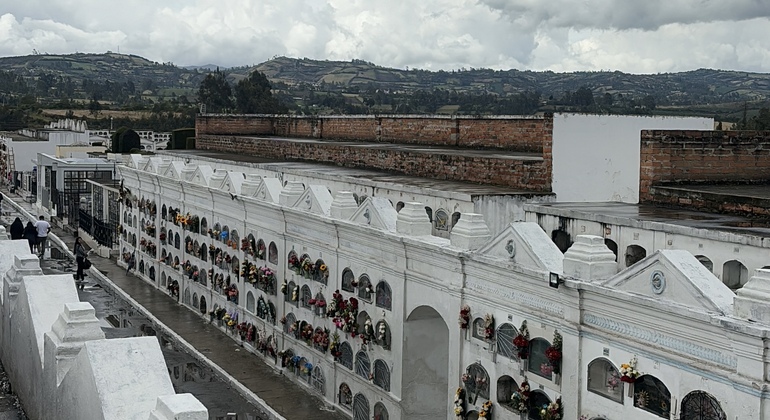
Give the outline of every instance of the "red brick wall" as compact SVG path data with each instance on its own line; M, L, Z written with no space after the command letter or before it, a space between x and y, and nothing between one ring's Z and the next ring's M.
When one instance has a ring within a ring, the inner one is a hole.
M396 143L429 145L444 146L454 146L457 142L457 121L453 119L441 118L417 118L393 117L393 118L380 118L381 140L383 141Z
M480 183L504 186L532 192L551 192L551 161L538 158L530 159L519 159L492 157L481 157L459 153L447 154L434 154L423 151L359 147L329 142L301 142L272 138L252 138L232 136L198 135L195 146L200 149L231 151L280 159L305 160L351 167L360 167L392 171L413 176Z
M640 190L640 201L652 201L651 188L656 185L741 182L739 183L755 183L770 182L770 132L729 131L643 130L641 135Z
M327 139L367 141L376 141L378 119L371 117L322 117L322 130L319 137Z
M228 115L204 115L196 117L196 135L200 133L235 134L248 135L269 135L273 134L273 127L272 118L268 116Z
M729 194L705 191L680 189L673 186L654 186L650 188L647 202L651 203L677 207L687 207L707 212L735 214L745 216L767 218L770 214L770 201L761 197L755 197L743 195L738 196Z
M479 149L497 149L521 152L541 153L545 145L551 143L552 127L552 117L478 117L439 117L405 116L382 117L370 116L323 116L319 117L242 115L238 116L218 115L198 116L196 123L197 135L213 134L270 135L290 137L304 137L367 142L387 142L403 144L461 147Z
M525 152L539 152L543 150L545 137L551 138L553 124L551 118L523 118L519 119L506 119L497 121L489 119L458 119L458 146L474 148L494 148L513 149Z

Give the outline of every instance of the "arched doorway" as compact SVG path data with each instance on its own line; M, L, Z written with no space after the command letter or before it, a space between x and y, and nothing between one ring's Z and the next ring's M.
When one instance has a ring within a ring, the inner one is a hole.
M411 312L404 323L404 336L402 382L401 395L405 397L402 401L404 409L404 418L448 418L446 396L449 391L449 330L446 323L435 309L427 306L419 306Z
M681 420L726 420L726 416L719 403L716 399L707 393L702 391L693 391L685 396L681 404Z

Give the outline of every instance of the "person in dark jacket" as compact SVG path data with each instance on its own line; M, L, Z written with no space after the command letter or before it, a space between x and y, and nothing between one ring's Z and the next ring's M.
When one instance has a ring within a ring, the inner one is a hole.
M75 278L76 283L82 291L84 288L84 283L85 277L84 273L85 265L85 261L87 257L89 252L86 250L81 238L77 236L74 247L74 252L76 257L77 269L76 273Z
M23 231L23 238L27 239L29 243L30 252L34 254L35 253L34 248L37 244L37 230L34 225L29 221Z
M11 239L15 240L23 238L24 228L23 224L19 217L17 217L11 225L9 231L10 231Z

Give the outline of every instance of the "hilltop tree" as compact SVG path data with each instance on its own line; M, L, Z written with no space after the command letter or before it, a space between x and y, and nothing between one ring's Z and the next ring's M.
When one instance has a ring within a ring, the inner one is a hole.
M199 87L198 96L199 103L206 106L206 112L215 113L225 112L232 107L232 99L231 101L232 90L223 73L218 69L213 73L208 74L201 83Z
M246 114L269 114L286 113L287 109L272 95L270 82L264 74L255 70L250 74L248 78L239 81L235 87L235 107L238 112Z

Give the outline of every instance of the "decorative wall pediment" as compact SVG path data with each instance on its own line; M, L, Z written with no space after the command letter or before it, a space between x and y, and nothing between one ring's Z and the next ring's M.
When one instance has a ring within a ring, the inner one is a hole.
M183 162L179 161L171 161L163 172L162 175L166 177L179 180L181 178L181 174L185 166Z
M263 201L274 203L278 203L279 201L280 193L283 188L281 181L277 178L270 178L264 177L259 186L253 195L253 197Z
M388 199L381 197L367 197L350 219L352 222L369 226L393 232L396 231L397 212L393 207Z
M295 208L317 214L329 216L333 197L326 187L322 185L310 185L300 197L294 206Z
M537 223L531 222L514 222L479 250L478 253L492 257L511 261L518 265L539 270L561 273L563 269L563 254Z
M208 165L201 165L197 167L190 180L191 183L197 184L203 186L209 186L210 181L214 172L212 168Z
M142 159L143 159L142 155L138 154L130 154L128 158L128 163L131 168L136 169L141 169L142 165Z
M223 181L220 187L220 189L231 194L241 194L243 182L244 182L243 174L240 172L227 172Z
M197 169L197 165L193 164L186 164L182 169L180 174L180 178L181 180L190 182L193 178Z
M614 289L663 301L667 301L709 313L717 313L721 315L728 315L733 313L733 305L734 293L720 280L688 251L680 250L659 250L603 283L603 285Z
M157 174L161 165L163 161L161 157L150 157L144 164L142 170L146 172L151 172L149 173Z
M263 177L256 175L247 175L246 179L242 181L241 188L241 194L247 197L254 197L263 183Z

